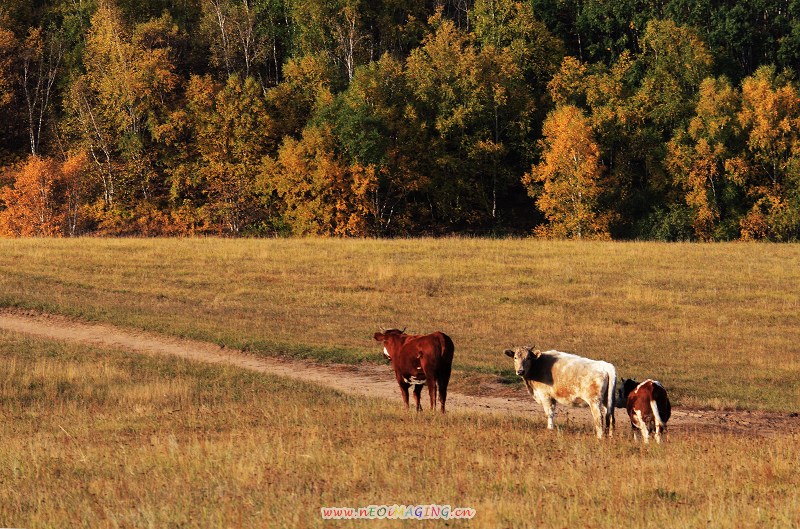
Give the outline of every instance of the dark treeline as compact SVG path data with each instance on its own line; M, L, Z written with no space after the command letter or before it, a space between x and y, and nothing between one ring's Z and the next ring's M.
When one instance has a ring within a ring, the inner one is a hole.
M591 0L97 0L6 0L0 6L0 235L290 235L387 236L454 233L535 235L559 238L636 238L665 240L800 239L800 97L794 67L800 64L800 0L689 1Z

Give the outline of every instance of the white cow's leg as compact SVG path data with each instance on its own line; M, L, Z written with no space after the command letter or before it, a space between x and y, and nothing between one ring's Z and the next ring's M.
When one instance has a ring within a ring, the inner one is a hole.
M597 438L601 440L604 436L605 423L605 419L603 410L603 406L597 403L590 405L590 409L593 417Z
M615 418L614 407L612 406L611 408L606 410L606 422L608 426L608 436L613 437L615 430L616 425L615 424Z
M554 430L554 423L556 406L556 402L550 398L544 397L541 401L547 420L547 429Z

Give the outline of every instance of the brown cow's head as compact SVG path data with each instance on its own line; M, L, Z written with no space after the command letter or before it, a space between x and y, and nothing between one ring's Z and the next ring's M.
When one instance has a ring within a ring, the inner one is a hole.
M397 329L390 329L388 330L383 330L374 334L374 340L384 343L383 353L386 359L391 360L391 355L397 346L397 344L402 342L402 338L405 334L405 329L401 330Z
M540 352L529 346L522 346L504 350L504 354L510 357L514 360L514 366L516 374L523 376L528 372L533 362Z

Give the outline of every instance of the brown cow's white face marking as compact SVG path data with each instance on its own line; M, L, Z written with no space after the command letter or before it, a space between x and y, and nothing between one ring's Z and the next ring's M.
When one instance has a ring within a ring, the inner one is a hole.
M386 347L384 345L383 352L383 353L385 357L387 360L391 360L391 357Z

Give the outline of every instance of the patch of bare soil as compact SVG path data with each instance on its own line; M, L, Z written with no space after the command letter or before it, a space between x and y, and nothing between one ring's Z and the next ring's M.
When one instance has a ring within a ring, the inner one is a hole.
M392 399L401 405L399 391L390 366L369 364L359 365L325 364L309 361L259 356L205 342L179 338L106 324L87 322L63 316L11 309L0 309L0 329L50 339L125 350L148 355L171 355L195 361L229 365L330 387L345 393ZM674 408L669 424L670 435L694 433L717 433L761 436L800 431L800 419L797 415L754 411L723 411ZM447 406L449 411L464 410L531 417L544 423L543 411L522 388L496 382L490 377L481 377L477 384L456 382L459 373L455 372L450 384L455 390L448 391ZM585 424L588 433L590 429L590 414L586 408L566 408L559 406L556 424ZM629 422L624 410L616 410L618 430L626 434Z

